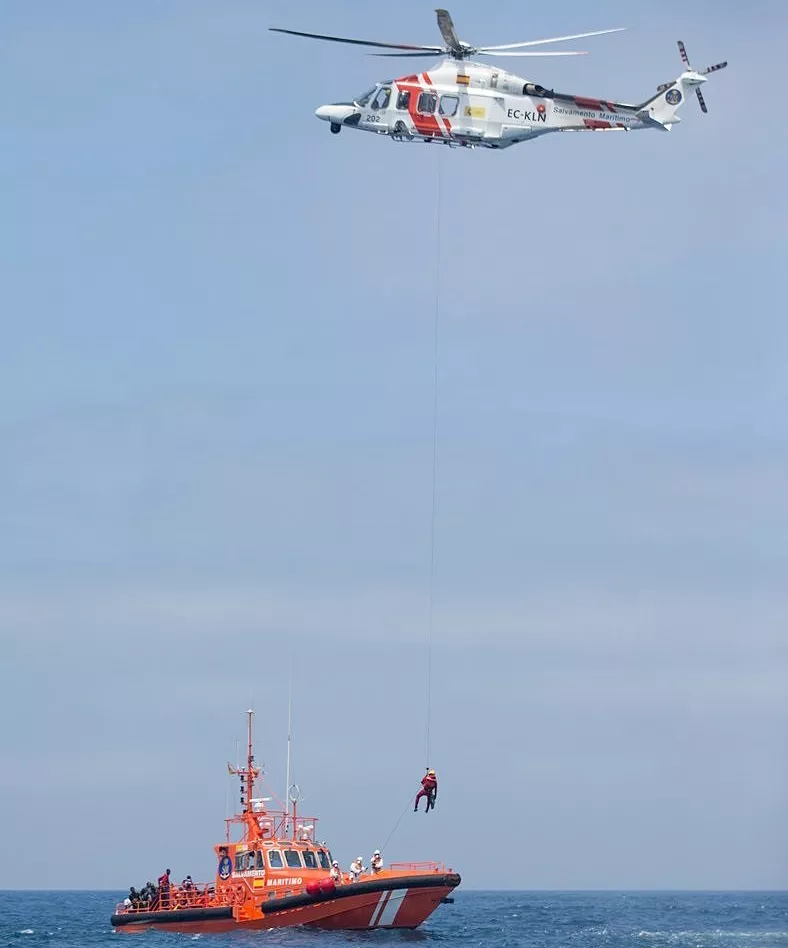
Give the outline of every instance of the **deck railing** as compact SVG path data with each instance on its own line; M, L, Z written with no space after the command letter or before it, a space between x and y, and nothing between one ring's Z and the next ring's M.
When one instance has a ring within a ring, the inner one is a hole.
M396 871L430 872L441 873L446 871L445 864L429 861L423 862L394 862L390 863L390 869Z
M252 813L259 825L264 839L272 838L293 840L297 842L316 842L318 818L310 816L303 816L297 812L295 818L292 810L288 812L281 810L252 807ZM230 826L234 824L246 824L247 816L243 814L238 814L225 819L228 842L230 833Z
M190 908L196 908L219 904L221 900L221 894L217 895L214 884L195 883L190 888L179 885L170 885L169 892L165 894L159 892L149 901L139 902L135 905L128 906L123 902L116 904L116 914L139 914L154 911L163 911Z

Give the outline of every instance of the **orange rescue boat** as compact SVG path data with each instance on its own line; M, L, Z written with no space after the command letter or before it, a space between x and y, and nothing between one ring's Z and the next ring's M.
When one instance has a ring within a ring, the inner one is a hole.
M231 931L237 929L266 929L303 925L326 929L415 928L427 919L461 881L458 874L438 863L395 863L357 876L332 869L332 854L324 843L317 843L316 818L298 816L296 800L281 810L268 810L265 799L255 796L255 786L261 771L255 767L252 740L252 712L248 712L248 760L245 768L228 768L240 778L242 811L226 820L226 840L214 847L218 863L214 883L161 886L152 901L144 904L118 904L110 922L119 932L153 928L190 933ZM232 826L240 827L240 839L231 842Z

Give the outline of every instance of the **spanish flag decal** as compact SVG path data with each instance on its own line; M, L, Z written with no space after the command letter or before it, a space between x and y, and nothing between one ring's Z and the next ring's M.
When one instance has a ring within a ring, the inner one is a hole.
M463 85L468 86L470 81L470 76L463 74L458 74L456 80L458 85Z

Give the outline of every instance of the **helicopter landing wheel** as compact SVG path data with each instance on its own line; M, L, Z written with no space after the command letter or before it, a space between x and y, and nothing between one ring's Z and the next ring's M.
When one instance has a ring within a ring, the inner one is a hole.
M330 125L330 130L332 134L338 134L341 130L342 126L338 123L332 122Z

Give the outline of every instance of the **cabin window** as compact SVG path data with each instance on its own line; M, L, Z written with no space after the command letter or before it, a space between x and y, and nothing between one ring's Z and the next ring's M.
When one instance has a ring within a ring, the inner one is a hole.
M245 871L247 868L247 852L242 852L240 853L236 853L235 858L235 871Z
M459 102L459 97L452 95L443 95L441 98L439 113L442 115L450 117L455 115L457 111Z
M284 855L286 864L288 868L298 869L302 868L301 858L299 852L296 850L289 849L284 851Z
M411 93L407 90L399 92L396 103L396 108L399 110L408 110L410 102Z
M318 868L317 861L316 857L314 852L310 850L304 850L302 854L303 856L305 867L310 869L314 869Z
M371 108L374 110L378 110L387 108L391 97L391 87L381 87L371 102Z
M422 92L419 96L417 107L418 111L423 114L433 114L435 111L437 103L437 96L435 93L427 92Z
M279 869L283 868L283 862L281 853L277 850L269 850L267 854L269 867L272 869Z
M258 871L264 869L264 855L262 851L257 851L255 855L255 867Z
M360 107L366 106L370 98L375 91L375 87L366 92L363 96L355 100L355 104Z
M328 856L325 851L319 850L317 854L319 861L321 869L328 870L330 869L330 861Z

